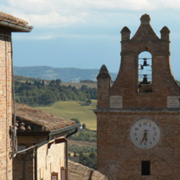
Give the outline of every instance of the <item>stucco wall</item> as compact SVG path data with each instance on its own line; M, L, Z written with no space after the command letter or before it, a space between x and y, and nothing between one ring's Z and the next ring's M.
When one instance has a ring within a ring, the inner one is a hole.
M65 142L57 144L53 143L48 149L48 144L46 144L37 149L37 180L47 179L47 180L51 179L51 173L56 172L54 173L58 173L58 180L60 180L61 174L61 167L64 167L65 165Z

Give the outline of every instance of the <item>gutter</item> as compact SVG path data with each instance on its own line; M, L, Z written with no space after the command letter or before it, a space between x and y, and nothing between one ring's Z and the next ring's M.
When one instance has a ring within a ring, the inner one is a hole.
M75 124L77 125L67 126L67 127L52 131L49 133L49 138L47 140L40 143L27 148L19 151L18 150L17 154L22 153L34 148L38 147L38 148L42 146L52 140L51 138L53 138L50 136L54 135L67 131L69 131L75 128L76 128L76 130L72 132L69 132L65 137L67 138L72 135L76 133L78 131L78 127L82 126L79 124ZM55 139L54 137L53 139Z
M60 129L51 131L49 134L49 141L52 137L52 136L63 132L68 131L69 132L66 136L67 139L70 135L71 136L72 131L71 133L70 131L75 128L78 129L76 128L80 127L80 124L76 124L74 125L68 126Z

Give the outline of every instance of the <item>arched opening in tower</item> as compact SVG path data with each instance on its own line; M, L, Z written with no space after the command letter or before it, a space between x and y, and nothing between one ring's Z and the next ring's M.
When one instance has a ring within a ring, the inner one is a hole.
M138 92L141 93L145 93L152 92L152 57L151 53L148 52L148 51L144 51L140 53L138 57Z

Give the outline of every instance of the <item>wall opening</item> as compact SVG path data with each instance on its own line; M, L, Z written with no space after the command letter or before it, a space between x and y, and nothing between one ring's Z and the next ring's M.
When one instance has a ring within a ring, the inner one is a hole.
M145 93L152 92L152 56L149 52L145 51L141 53L140 53L138 57L138 92L141 93Z
M150 175L150 161L142 161L141 166L141 175L146 175L146 176Z
M67 180L67 172L66 168L62 167L61 168L61 180Z
M51 180L58 180L58 173L54 172L52 172L51 175Z

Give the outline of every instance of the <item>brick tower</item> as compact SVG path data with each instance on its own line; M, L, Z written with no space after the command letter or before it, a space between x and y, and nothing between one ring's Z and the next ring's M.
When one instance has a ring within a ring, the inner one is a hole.
M12 127L12 46L11 33L14 32L30 32L32 28L32 27L27 25L29 24L25 21L14 17L8 14L7 14L0 12L0 143L1 141L0 150L0 179L3 180L11 180L12 178L12 137L10 134Z
M97 117L97 124L98 170L107 176L111 180L138 180L142 179L155 180L165 180L170 179L177 180L180 176L180 90L173 77L170 64L169 36L170 30L166 27L162 27L160 39L154 32L150 24L150 16L146 14L141 17L141 23L137 31L134 36L130 39L130 30L125 26L121 32L122 37L121 46L121 66L117 78L111 87L110 84L111 79L109 74L107 68L103 65L97 78L97 85L98 95L97 110L95 110Z

